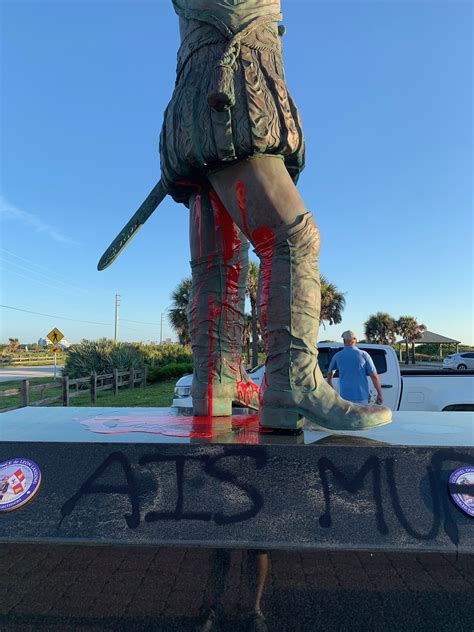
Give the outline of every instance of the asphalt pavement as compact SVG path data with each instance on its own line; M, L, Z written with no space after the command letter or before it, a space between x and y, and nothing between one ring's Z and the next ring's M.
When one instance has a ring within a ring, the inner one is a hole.
M54 377L54 365L48 365L44 366L16 367L0 368L0 382L4 382L14 380L19 380L43 377ZM57 365L57 376L60 377L64 364L60 365Z

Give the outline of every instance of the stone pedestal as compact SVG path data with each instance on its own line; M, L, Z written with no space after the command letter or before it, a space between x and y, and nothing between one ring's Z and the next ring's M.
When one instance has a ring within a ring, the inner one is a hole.
M25 408L0 415L0 463L15 458L33 460L40 468L42 480L36 496L17 509L0 513L0 542L26 542L135 545L316 550L400 550L474 553L474 522L451 501L448 485L449 474L457 468L474 465L473 415L469 413L395 413L393 423L367 432L329 434L309 429L297 437L258 433L258 418L246 414L213 420L177 416L173 409L131 408Z

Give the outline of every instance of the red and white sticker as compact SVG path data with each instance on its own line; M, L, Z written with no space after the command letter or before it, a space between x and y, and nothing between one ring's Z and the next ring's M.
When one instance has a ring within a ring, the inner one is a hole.
M22 458L15 458L0 462L0 511L11 511L24 505L32 499L39 489L41 481L41 472L39 467L33 460Z

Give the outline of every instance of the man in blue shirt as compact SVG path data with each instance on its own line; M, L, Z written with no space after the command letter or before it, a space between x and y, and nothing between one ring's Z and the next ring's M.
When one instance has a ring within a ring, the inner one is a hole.
M339 378L340 394L344 399L361 404L367 404L370 396L367 377L370 377L377 391L377 404L383 404L383 397L380 379L376 371L373 361L368 353L356 347L357 339L356 335L353 331L349 330L342 334L344 345L343 349L334 355L329 365L327 377L327 381L332 387L332 382L336 368L339 372Z

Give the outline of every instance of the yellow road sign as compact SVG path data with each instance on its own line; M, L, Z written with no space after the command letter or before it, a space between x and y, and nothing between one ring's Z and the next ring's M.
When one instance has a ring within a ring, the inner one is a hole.
M58 343L64 338L64 335L59 329L55 328L47 335L47 337L53 344L57 344Z
M50 347L50 352L58 353L62 351L61 347L57 346L52 346L54 347Z

